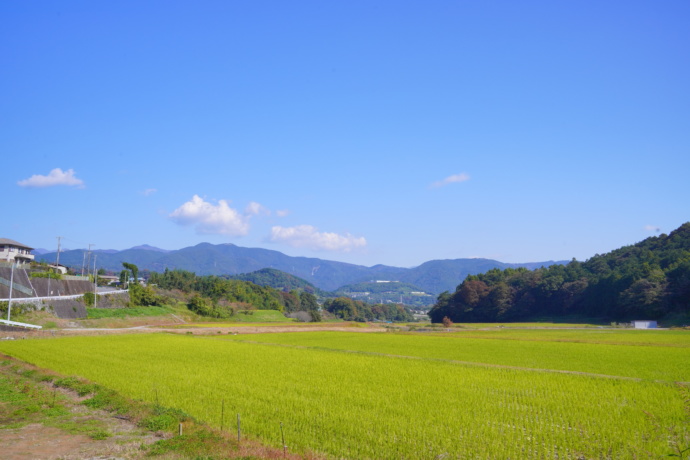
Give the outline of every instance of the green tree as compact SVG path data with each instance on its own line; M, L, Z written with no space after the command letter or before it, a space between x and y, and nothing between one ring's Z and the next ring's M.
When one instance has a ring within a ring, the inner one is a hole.
M124 262L122 264L124 268L131 271L132 277L134 281L134 283L138 283L138 267L135 265L130 263Z

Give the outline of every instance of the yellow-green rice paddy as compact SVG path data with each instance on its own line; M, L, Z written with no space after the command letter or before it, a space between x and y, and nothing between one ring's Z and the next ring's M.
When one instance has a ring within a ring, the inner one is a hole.
M217 427L221 422L221 405L225 407L226 428L241 414L243 433L272 445L280 445L280 422L285 426L285 438L291 452L315 451L330 457L358 459L506 458L658 458L673 452L670 428L675 430L677 440L689 431L686 409L676 381L690 381L690 347L669 345L662 338L659 345L630 343L634 336L621 335L621 344L564 342L557 340L513 337L509 340L470 338L459 334L427 335L372 333L299 332L295 333L202 337L164 334L79 337L1 342L0 352L65 374L82 376L130 396L179 408Z

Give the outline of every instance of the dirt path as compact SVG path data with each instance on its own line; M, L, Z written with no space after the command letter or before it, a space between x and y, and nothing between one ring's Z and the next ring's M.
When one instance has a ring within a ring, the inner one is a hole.
M79 403L85 398L80 398L74 392L63 389L51 390L48 384L35 382L19 377L9 369L3 367L0 371L7 380L3 383L18 392L30 395L28 402L13 396L11 392L0 403L0 457L5 460L50 459L140 459L146 455L146 451L141 449L141 445L148 445L169 436L162 433L147 431L127 420L107 412L87 407ZM46 401L45 396L55 390L59 395L57 402ZM46 416L45 412L59 410L60 416ZM5 385L3 394L8 393Z

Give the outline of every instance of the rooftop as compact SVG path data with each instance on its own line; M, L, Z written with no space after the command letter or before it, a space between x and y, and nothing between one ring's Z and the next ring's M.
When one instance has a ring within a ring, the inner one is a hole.
M0 245L8 245L30 250L35 249L11 239L5 238L0 238Z

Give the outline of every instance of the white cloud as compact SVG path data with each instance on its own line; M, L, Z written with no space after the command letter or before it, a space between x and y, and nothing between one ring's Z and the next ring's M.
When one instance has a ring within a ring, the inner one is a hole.
M262 205L256 202L250 202L245 209L245 214L248 215L260 215L258 214L266 215L270 215L270 211Z
M470 180L470 176L464 172L459 174L451 175L442 180L432 183L430 187L433 188L437 188L445 186L453 183L464 182Z
M645 231L656 232L658 232L657 233L661 231L660 227L653 225L646 225L644 228Z
M276 213L277 216L280 217L285 217L289 215L290 213L290 211L288 210L277 210Z
M33 175L27 179L18 181L17 184L23 187L47 187L63 185L70 186L75 186L79 188L84 188L84 182L76 177L74 169L68 169L67 171L63 171L59 168L54 168L47 176L43 175Z
M144 196L149 196L157 192L157 189L153 188L148 188L150 189L146 189L141 192Z
M348 252L358 248L362 248L367 245L365 237L356 237L347 233L343 235L330 232L319 232L318 229L310 225L301 225L292 227L273 226L271 232L270 241L284 243L296 248L306 248L314 250L318 250Z
M194 225L198 233L203 234L220 234L232 236L245 236L249 231L249 221L252 214L248 213L242 214L230 207L227 201L221 200L215 205L206 201L197 195L194 195L192 199L181 206L170 214L168 218L181 225ZM252 203L246 208L251 209L263 208L257 203Z

